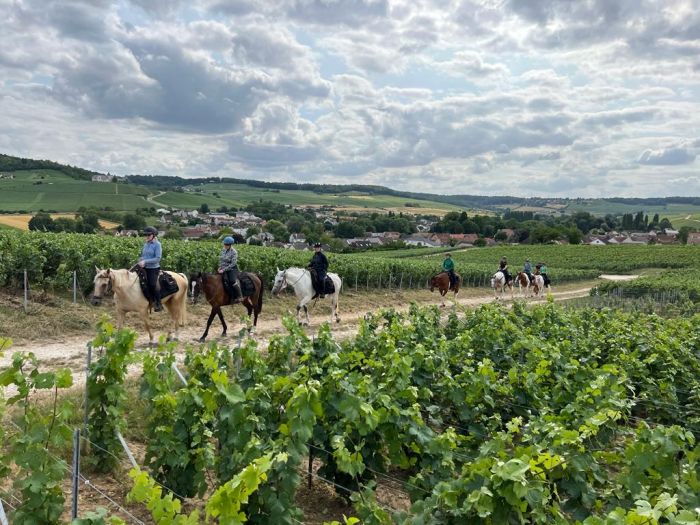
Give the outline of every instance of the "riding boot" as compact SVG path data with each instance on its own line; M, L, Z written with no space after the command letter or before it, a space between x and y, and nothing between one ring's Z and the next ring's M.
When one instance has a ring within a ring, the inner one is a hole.
M237 279L231 286L232 293L231 303L239 303L243 301L243 296L239 281Z
M160 299L158 297L155 302L154 308L153 308L155 312L159 312L163 310L163 306Z

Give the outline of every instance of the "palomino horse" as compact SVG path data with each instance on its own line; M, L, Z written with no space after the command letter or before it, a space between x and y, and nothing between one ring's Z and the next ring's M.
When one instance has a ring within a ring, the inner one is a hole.
M534 283L531 282L528 276L525 272L520 271L516 275L514 280L515 284L519 289L519 297L528 297L532 296Z
M291 267L285 270L278 270L276 274L272 291L273 295L278 295L282 290L288 286L293 288L298 301L296 308L296 315L297 321L300 321L300 312L303 307L306 318L304 324L308 326L310 322L307 305L311 300L315 294L309 270L296 267ZM328 277L330 277L333 282L335 289L334 293L330 295L331 303L331 324L334 318L336 322L340 322L338 311L338 307L339 295L342 284L341 278L335 273L327 273Z
M117 329L123 328L126 312L137 312L143 320L146 329L149 335L149 341L152 345L154 339L149 321L150 302L143 294L137 274L126 269L100 269L96 267L96 275L94 279L94 289L91 301L93 305L99 305L103 297L110 286L114 293L117 316ZM187 277L183 274L172 272L166 272L174 279L178 286L178 292L163 298L162 302L168 311L172 320L172 330L167 333L168 340L172 339L173 331L177 340L179 336L179 327L184 326L186 319L186 301L188 285Z
M491 285L494 291L494 295L496 299L503 298L506 288L509 287L511 292L511 299L513 295L513 289L512 282L506 282L505 274L501 271L497 271L493 276L491 280ZM500 292L500 298L498 294L499 294Z
M445 307L445 297L450 288L450 282L448 272L441 272L430 279L430 290L432 293L436 287L441 295L441 307ZM459 291L461 281L461 277L459 274L455 273L456 278L454 287L452 288L455 298Z
M222 275L217 273L212 274L200 273L191 277L191 287L192 301L196 303L201 290L212 307L204 333L199 339L200 343L205 341L209 330L215 316L218 315L223 328L222 337L227 335L227 325L224 320L221 307L232 303L228 293L224 288ZM258 316L262 310L264 289L263 281L260 275L249 272L240 272L239 278L245 275L250 278L254 286L254 290L251 295L245 296L241 304L246 307L249 317L253 314L253 325L250 332L254 333L256 328Z

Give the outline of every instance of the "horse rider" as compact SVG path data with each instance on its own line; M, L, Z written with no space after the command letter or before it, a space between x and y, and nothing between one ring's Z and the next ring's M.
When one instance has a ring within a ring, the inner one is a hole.
M237 260L238 256L237 251L233 248L234 240L231 236L226 236L223 240L223 247L220 255L218 273L222 274L224 286L230 296L231 304L241 302L243 293L240 286L239 275L239 270L237 264Z
M539 262L536 266L538 273L542 275L545 287L549 287L551 282L551 281L548 275L548 271L547 267L543 262Z
M502 256L502 257L499 263L499 271L501 271L504 275L506 284L507 284L511 281L511 277L508 270L506 256Z
M146 226L143 231L146 238L141 255L137 264L145 270L148 291L154 303L154 311L163 311L158 284L158 279L160 272L160 263L162 256L162 248L161 244L157 238L158 233L157 229L151 226Z
M529 258L526 258L523 269L523 273L525 273L531 283L533 280L532 270L532 266Z
M448 275L450 283L450 289L454 288L456 281L456 275L454 271L454 262L451 257L451 253L446 253L442 265L443 271L445 271Z
M320 299L325 297L325 284L326 276L329 264L328 259L322 251L322 244L318 242L314 244L314 253L308 267L316 271Z

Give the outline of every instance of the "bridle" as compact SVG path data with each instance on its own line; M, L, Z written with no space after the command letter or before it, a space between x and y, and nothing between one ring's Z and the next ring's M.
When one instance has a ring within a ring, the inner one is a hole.
M113 276L111 271L109 276L101 276L96 278L99 279L107 279L107 284L104 290L103 295L98 296L93 293L93 299L96 299L101 300L104 298L104 294L108 294L111 290L112 288Z

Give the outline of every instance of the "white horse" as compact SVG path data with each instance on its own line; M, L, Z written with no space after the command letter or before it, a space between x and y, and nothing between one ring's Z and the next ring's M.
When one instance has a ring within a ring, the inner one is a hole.
M298 301L296 308L296 315L297 321L300 321L300 312L303 307L306 318L304 324L308 326L310 321L309 317L307 304L315 294L309 270L296 267L291 267L285 270L278 269L272 290L273 296L278 294L289 285L293 288ZM328 273L335 287L335 292L330 296L331 302L331 312L330 323L335 318L335 322L340 322L338 311L338 303L342 282L341 278L336 273Z
M542 275L538 274L533 275L533 279L532 288L534 296L542 296L545 289L544 279Z
M127 312L137 312L143 320L146 329L149 335L149 343L153 343L153 335L149 321L150 304L142 292L137 274L125 269L100 269L96 267L97 272L94 281L94 289L91 301L93 305L99 305L110 286L114 293L117 316L117 328L121 330ZM175 280L178 286L177 292L162 299L162 303L167 309L172 320L172 330L167 333L168 340L172 339L173 331L177 340L179 336L179 327L184 326L186 319L186 303L188 287L188 280L186 276L180 273L166 272Z
M505 275L502 271L497 271L493 276L491 280L491 286L494 291L494 295L496 299L502 299L505 293L506 288L510 286L511 294L511 300L513 296L513 290L512 283L507 283Z

